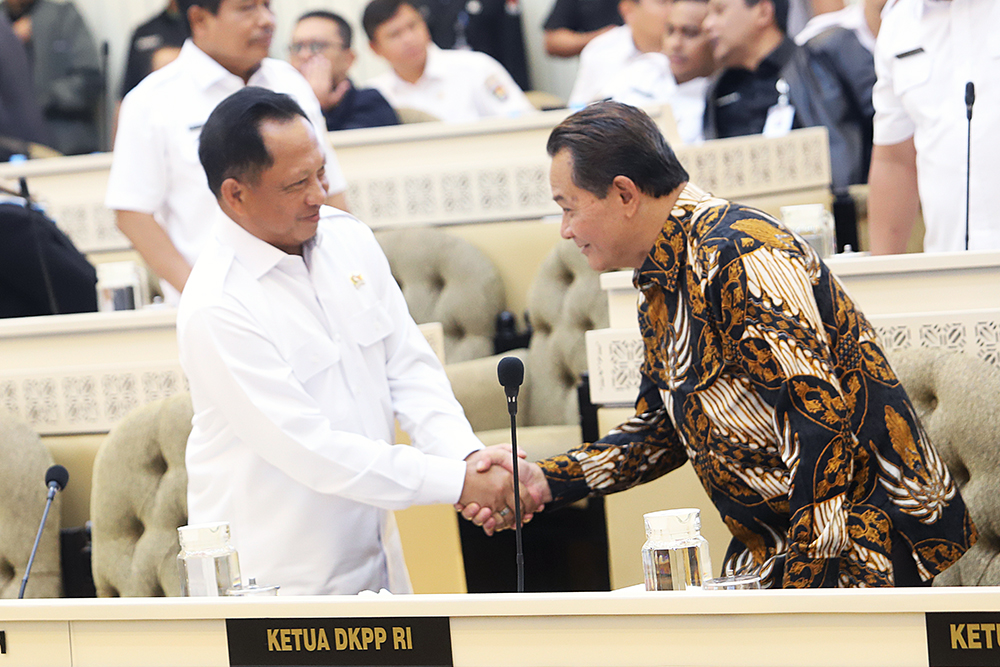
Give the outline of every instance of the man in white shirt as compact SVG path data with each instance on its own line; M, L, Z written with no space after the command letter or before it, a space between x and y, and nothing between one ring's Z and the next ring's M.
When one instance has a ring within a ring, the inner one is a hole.
M674 0L669 11L662 52L643 54L623 68L611 84L606 87L600 97L636 106L656 104L670 104L681 142L685 144L697 144L703 141L703 120L709 77L716 68L710 40L702 27L707 11L707 0Z
M454 397L441 366L417 328L370 228L344 212L321 206L326 198L325 158L314 127L290 96L247 86L217 106L202 129L199 155L210 187L222 209L183 294L177 318L180 359L190 384L194 413L186 454L189 523L229 521L244 573L291 594L353 594L363 590L411 591L391 511L417 504L469 502L488 498L504 509L489 519L509 523L513 498L510 476L497 464L510 454L502 447L483 449ZM394 417L413 438L414 446L394 445Z
M874 56L877 78L873 94L875 108L874 143L869 180L869 223L872 252L877 254L904 253L920 207L926 229L922 248L927 252L1000 249L1000 223L994 213L994 180L1000 145L1000 82L996 75L1000 61L1000 3L990 0L899 0L885 10ZM971 166L967 168L967 143L970 124L965 92L970 81L974 87L974 103L971 124ZM970 176L968 234L966 238L966 176Z
M256 85L286 93L298 100L318 129L326 126L314 93L302 76L288 63L267 58L274 29L274 17L267 0L182 0L178 3L188 18L192 36L184 45L178 59L146 78L126 96L122 104L105 205L116 211L118 226L160 279L169 302L175 302L207 237L207 230L218 209L197 160L198 132L217 103L246 85ZM346 208L346 183L332 150L327 147L327 163L332 205Z
M568 102L571 107L584 105L602 98L603 90L632 62L647 54L660 54L671 0L620 0L619 11L626 25L614 28L590 41L581 53L579 68Z
M387 60L392 70L369 81L396 109L407 108L423 111L442 121L455 122L473 121L486 117L515 116L536 111L533 106L502 65L485 53L463 50L442 50L433 44L425 20L407 0L373 0L365 9L362 21L372 51Z

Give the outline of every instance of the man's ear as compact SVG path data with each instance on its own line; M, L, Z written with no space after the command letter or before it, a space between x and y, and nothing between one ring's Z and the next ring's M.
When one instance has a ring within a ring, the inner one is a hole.
M613 196L619 197L623 205L627 207L635 205L638 200L639 189L631 178L621 175L617 175L612 182Z
M220 198L232 211L238 215L242 215L244 208L244 200L245 190L242 184L234 178L228 178L223 181L220 190Z
M190 29L192 35L203 26L206 19L211 13L204 8L198 5L193 5L188 9L187 18Z
M384 58L384 55L382 53L376 40L369 40L369 47L372 52L379 56Z
M772 24L777 25L775 6L773 2L769 1L765 2L759 2L752 8L757 24L761 27L766 27Z

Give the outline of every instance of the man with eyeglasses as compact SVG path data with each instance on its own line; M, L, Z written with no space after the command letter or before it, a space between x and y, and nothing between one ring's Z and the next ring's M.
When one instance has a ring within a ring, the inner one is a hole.
M318 99L329 131L393 125L399 124L399 118L384 97L375 89L357 89L347 75L356 58L352 45L352 29L343 17L328 11L319 10L309 12L300 17L293 32L290 48L290 62L308 81Z
M300 104L323 139L325 122L318 102L308 83L288 62L267 58L276 22L268 0L178 0L179 8L188 19L192 37L185 42L177 59L144 79L123 99L106 197L106 207L116 211L117 225L159 278L168 303L176 303L199 253L208 241L211 224L220 210L198 161L198 136L211 111L226 97L250 84L290 95ZM330 145L323 140L330 194L327 203L346 210L346 181Z

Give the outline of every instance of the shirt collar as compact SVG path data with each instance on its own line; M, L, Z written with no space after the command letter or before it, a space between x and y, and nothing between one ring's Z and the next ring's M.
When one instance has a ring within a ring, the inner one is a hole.
M183 45L178 59L182 62L184 66L201 90L206 90L223 80L230 79L237 81L240 87L246 85L242 78L225 69L221 64L195 45L191 38L188 38ZM251 79L261 71L259 67ZM262 61L260 68L264 66Z
M796 46L793 40L785 36L781 43L760 62L756 71L762 75L777 75L791 59L795 51Z
M687 240L695 210L700 203L712 196L689 182L682 191L644 263L634 274L633 283L639 290L657 284L669 292L676 289L681 266L686 262Z
M440 79L447 75L447 68L440 55L441 50L436 44L432 43L428 45L427 54L424 71L420 79L429 78Z
M220 210L218 214L216 225L216 237L225 246L231 248L237 261L250 272L254 279L258 280L276 266L288 254L254 236Z

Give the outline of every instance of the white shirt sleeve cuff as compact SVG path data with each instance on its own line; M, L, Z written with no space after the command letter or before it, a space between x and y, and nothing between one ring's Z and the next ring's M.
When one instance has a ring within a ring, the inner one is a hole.
M414 504L420 505L439 504L454 504L460 499L465 480L466 468L466 461L434 456L426 456L427 467L423 483L417 494Z

